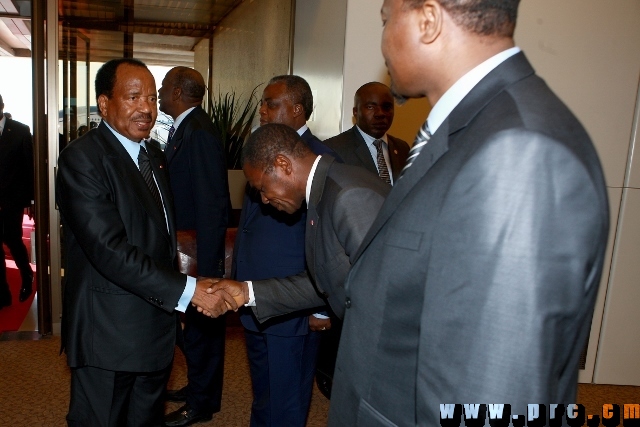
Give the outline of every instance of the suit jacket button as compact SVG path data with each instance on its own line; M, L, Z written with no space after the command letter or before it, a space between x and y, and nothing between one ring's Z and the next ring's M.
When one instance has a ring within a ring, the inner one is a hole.
M346 308L350 308L351 306L351 301L349 297L348 296L345 300L345 306Z
M249 229L243 228L242 232L245 233L249 232L248 231L248 230Z

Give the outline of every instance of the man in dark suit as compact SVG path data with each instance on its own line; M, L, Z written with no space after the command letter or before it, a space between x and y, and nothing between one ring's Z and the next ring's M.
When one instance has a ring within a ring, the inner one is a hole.
M251 136L243 149L243 169L250 185L259 191L261 201L289 215L295 215L305 203L308 207L305 240L306 258L308 270L288 277L263 280L239 282L230 280L222 280L212 287L210 291L224 290L237 299L238 305L247 304L261 323L284 314L319 306L327 302L338 318L344 317L344 284L354 256L390 189L387 185L376 176L359 167L339 163L330 155L318 156L306 147L294 132L281 125L264 125Z
M319 333L310 330L310 325L315 330L330 327L327 320L318 319L308 313L297 313L262 324L257 321L249 309L241 309L240 318L244 327L254 395L251 414L251 426L305 426L311 397L319 337ZM305 254L304 241L306 210L302 209L294 215L286 215L271 206L263 204L258 193L247 185L235 243L231 277L240 280L285 277L305 271ZM283 124L296 131L315 154L323 154L332 152L312 134L306 123L313 110L313 97L308 83L300 76L285 75L272 78L264 89L259 110L260 124L277 123Z
M356 92L354 99L353 113L356 123L352 128L324 141L326 145L336 152L346 164L360 166L380 176L383 180L391 185L397 180L404 165L409 149L407 142L386 133L392 124L394 116L394 101L390 89L384 84L377 82L369 82L360 87Z
M22 283L19 295L19 301L24 302L32 293L33 272L29 263L28 252L22 240L22 225L25 208L30 206L33 200L34 186L33 146L29 127L19 122L12 120L9 115L3 114L4 106L2 97L0 95L0 252L2 250L3 266L0 270L0 308L12 305L12 298L6 278L6 267L5 256L2 244L6 244L10 251L22 278Z
M165 150L176 215L176 230L194 230L196 235L197 270L198 276L213 277L224 277L225 237L229 212L229 194L223 141L208 115L201 106L205 91L205 85L202 75L196 70L185 67L174 67L167 73L158 92L159 109L174 119ZM166 426L184 426L211 419L213 414L220 411L222 395L225 334L225 318L212 319L202 316L191 305L186 312L184 332L184 353L186 358L188 383L185 390L169 392L169 399L186 401L185 405L165 417Z
M61 152L58 163L56 198L63 222L67 263L63 301L62 344L71 372L71 398L67 422L72 426L163 425L163 394L168 378L175 345L177 319L176 310L183 312L190 303L216 311L213 298L204 291L213 280L190 277L175 271L176 229L165 155L159 150L140 141L148 135L157 115L155 82L152 75L142 62L132 59L118 59L106 62L96 73L95 93L102 121L98 128L71 143Z
M412 148L403 173L394 186L360 248L346 286L346 313L336 368L329 418L329 426L373 426L440 425L441 404L480 403L509 404L511 414L526 415L527 404L569 404L576 398L579 357L588 336L608 235L608 204L603 175L595 149L581 124L538 76L512 39L519 0L385 0L382 9L383 30L382 49L397 97L427 97L433 107ZM503 415L508 422L509 408Z
M393 185L399 177L401 171L405 164L409 148L407 142L386 133L392 124L394 116L394 100L390 90L386 85L378 82L369 82L360 87L355 93L353 112L356 123L353 127L336 136L323 141L326 145L335 151L346 164L362 167L377 175L388 184ZM319 388L326 397L330 398L333 375L338 346L341 333L341 320L333 318L332 323L332 330L322 336L319 352L316 377Z

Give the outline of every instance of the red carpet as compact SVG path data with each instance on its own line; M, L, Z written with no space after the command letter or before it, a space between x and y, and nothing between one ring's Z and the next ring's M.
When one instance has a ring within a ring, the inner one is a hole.
M21 286L21 279L20 274L13 261L10 252L6 246L4 246L5 255L7 267L6 273L9 286L12 296L12 304L11 306L0 309L0 332L9 331L17 331L24 321L33 301L36 292L35 269L35 265L31 265L34 272L33 292L27 300L23 302L19 302L19 293ZM23 241L31 258L31 253L30 234L33 224L32 220L25 216L23 222Z

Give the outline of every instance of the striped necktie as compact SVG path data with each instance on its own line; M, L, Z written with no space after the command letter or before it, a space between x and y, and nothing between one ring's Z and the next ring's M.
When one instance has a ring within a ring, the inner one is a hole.
M421 127L417 135L413 145L411 149L408 154L405 165L401 172L400 177L403 175L412 164L419 154L422 148L427 144L431 137L431 133L428 128L428 123L426 120Z
M138 158L138 163L140 171L160 211L164 214L164 210L162 200L156 182L155 182L148 154L144 147L140 146L140 150Z
M379 176L384 182L391 185L391 180L388 168L386 161L384 157L383 148L382 146L383 142L381 139L377 139L372 143L375 145L377 152L377 164L378 168Z

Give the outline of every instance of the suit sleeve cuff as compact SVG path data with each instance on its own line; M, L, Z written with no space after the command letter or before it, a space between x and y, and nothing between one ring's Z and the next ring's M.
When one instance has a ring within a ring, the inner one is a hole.
M186 310L195 292L196 284L196 277L187 276L186 284L184 291L181 296L176 307L176 310L184 313Z

